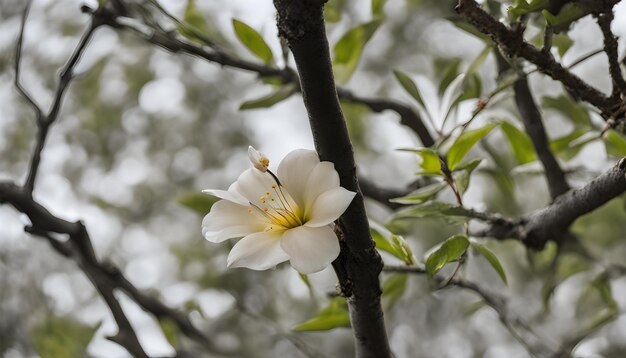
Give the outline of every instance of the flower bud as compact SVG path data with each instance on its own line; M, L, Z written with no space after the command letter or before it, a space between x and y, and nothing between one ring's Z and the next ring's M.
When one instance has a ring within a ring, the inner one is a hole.
M256 169L262 172L266 172L268 169L269 163L269 159L263 154L251 146L249 146L248 149L248 153L249 159L253 165Z

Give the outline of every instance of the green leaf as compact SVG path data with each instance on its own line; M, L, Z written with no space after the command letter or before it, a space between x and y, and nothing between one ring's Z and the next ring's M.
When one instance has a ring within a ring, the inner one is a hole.
M472 171L481 163L483 159L475 159L458 166L458 167L455 168L453 172L460 172L466 170Z
M42 358L81 357L88 356L86 350L94 334L100 326L100 324L93 327L80 322L73 318L68 316L58 316L50 314L42 321L37 323L32 329L30 338L35 352Z
M483 300L479 300L479 301L473 303L464 308L463 313L464 317L469 317L473 315L483 308L488 306L487 305Z
M330 301L329 305L320 311L318 313L315 317L303 323L298 325L291 330L295 331L323 331L341 327L350 327L350 319L347 304L345 298L341 297L336 297Z
M160 327L166 339L175 350L179 347L178 327L172 319L168 318L163 318L159 320Z
M394 217L397 219L404 218L414 218L437 217L471 217L473 216L471 211L462 207L453 205L452 204L436 201L429 201L424 203L408 207L397 211Z
M324 20L328 23L335 23L341 21L342 10L340 7L339 1L335 0L329 0L324 6Z
M472 62L468 67L468 68L465 73L466 75L466 80L470 75L475 73L485 61L490 53L492 52L492 47L490 46L485 46L483 50L481 52Z
M392 308L398 300L406 292L408 275L400 273L390 275L383 283L382 286L382 304L385 312L386 311Z
M461 194L465 193L469 186L471 174L482 161L482 159L475 159L466 164L463 165L456 168L455 171L459 172L459 174L454 176L454 179L457 187Z
M558 156L565 160L569 160L575 157L582 149L585 145L594 140L598 137L592 137L585 141L579 141L579 137L580 138L588 132L581 129L574 129L571 133L562 137L550 141L550 147L553 152Z
M371 1L372 11L372 16L375 17L380 17L384 16L384 6L386 2L386 0L373 0Z
M489 133L493 128L497 126L497 123L491 123L480 129L465 131L459 136L451 147L448 153L447 158L448 167L453 171L458 166L466 155L475 144Z
M240 105L239 110L245 110L263 108L268 108L288 98L293 95L296 91L296 87L292 84L288 84L283 86L272 92L260 98L252 100L246 101Z
M429 148L417 148L415 149L405 148L400 149L400 151L405 151L414 153L419 156L421 161L420 166L424 171L427 174L441 175L441 161L437 153L433 150Z
M445 182L438 182L433 184L427 185L418 189L403 197L395 198L388 200L391 202L403 204L415 204L424 202L430 199L449 185Z
M612 311L617 312L619 307L612 294L611 286L610 285L609 275L606 271L599 274L592 282L593 287L598 290L603 300Z
M198 10L195 4L195 0L188 0L183 17L184 24L189 26L189 29L185 26L180 26L179 31L182 35L194 41L199 40L198 36L195 32L197 31L200 35L205 35L209 33L209 29L204 15Z
M552 45L557 47L558 52L560 57L562 58L569 49L570 49L574 42L567 34L554 34L552 37Z
M542 105L544 108L556 110L562 114L567 119L572 121L576 128L587 129L591 128L591 124L589 115L587 109L583 106L571 100L568 96L563 95L558 97L542 97Z
M459 260L467 250L469 243L467 236L463 235L455 235L444 242L441 247L431 254L427 259L425 264L428 275L432 277L443 268L447 264Z
M612 292L609 279L609 275L604 271L597 275L586 287L579 298L576 310L576 317L588 317L588 326L592 327L598 327L616 317L619 311L619 307L614 298Z
M458 17L455 17L447 19L452 22L454 26L467 33L475 37L480 39L488 45L492 45L494 43L489 36L481 32L474 26L463 20L459 20Z
M603 137L604 142L607 154L607 155L621 158L622 157L626 156L626 139L620 134L616 131L611 129L611 130L606 131Z
M508 285L507 277L505 272L499 260L494 253L485 246L472 241L472 246L484 257L498 274L504 283Z
M548 24L557 30L561 30L566 28L573 22L583 17L589 13L589 12L579 5L573 2L569 2L562 6L559 12L556 16L546 10L542 10L542 13Z
M516 0L515 6L509 7L508 12L513 18L516 18L529 13L533 12L537 12L545 8L549 5L549 0L531 0L529 4L526 0Z
M532 142L527 134L508 122L501 122L501 128L505 135L510 145L516 159L519 164L525 164L536 160L536 156Z
M394 70L393 72L395 77L404 89L419 103L422 108L426 108L424 102L418 88L412 79L407 75L399 70Z
M464 100L468 99L477 98L481 97L482 93L482 82L479 75L475 73L473 73L468 76L466 76L463 82L462 87L462 94L452 103L455 105Z
M381 226L372 222L370 226L370 232L377 249L391 254L405 263L409 265L415 264L415 258L406 240L401 236L393 234L388 235L384 233L385 229Z
M442 78L439 84L438 93L441 96L456 77L457 79L459 72L459 67L462 61L460 58L455 58L450 61L445 67L442 73L443 73Z
M177 197L177 203L190 209L202 215L206 215L210 210L213 204L220 199L206 194L194 192L188 192Z
M251 27L239 20L233 19L232 21L235 33L239 40L256 56L261 59L265 63L270 65L273 61L273 55L270 48L259 33Z
M370 22L359 25L347 31L337 43L334 48L334 53L333 66L336 81L341 84L346 84L356 69L360 60L365 45L373 35L382 22L379 18Z

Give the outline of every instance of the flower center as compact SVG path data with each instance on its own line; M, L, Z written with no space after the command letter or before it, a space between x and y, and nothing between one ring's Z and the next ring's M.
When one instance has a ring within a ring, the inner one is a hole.
M272 176L274 182L271 187L271 190L264 193L265 195L261 196L257 203L251 203L251 208L247 211L261 216L272 224L283 228L288 229L303 225L304 221L303 217L303 213L295 201L287 191L280 183L275 175L268 170L267 172ZM277 229L270 225L267 230Z

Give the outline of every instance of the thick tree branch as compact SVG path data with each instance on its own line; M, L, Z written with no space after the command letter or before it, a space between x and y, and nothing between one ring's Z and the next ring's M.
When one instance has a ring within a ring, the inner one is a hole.
M278 12L278 27L280 36L286 39L293 54L299 73L304 103L307 110L315 144L321 160L333 162L340 177L341 186L358 193L346 211L338 221L337 229L341 236L342 248L339 258L333 263L339 279L342 292L348 300L352 325L355 337L356 357L391 357L383 319L383 314L380 302L381 290L378 277L382 267L382 261L375 248L369 232L369 226L357 178L352 146L348 134L345 121L340 107L333 76L323 17L323 0L305 0L299 1L275 0L274 4Z
M528 83L528 80L524 75L514 82L513 87L516 105L526 132L531 140L536 153L544 169L549 190L552 200L571 189L566 180L565 175L551 149L548 140L544 126L542 116L532 96ZM508 62L497 51L495 52L498 68L498 72L503 73L511 68Z
M560 196L550 205L531 214L514 225L503 225L493 222L489 228L481 232L474 233L478 236L486 236L501 239L513 238L521 240L526 246L536 249L542 249L548 241L552 240L558 243L568 237L568 227L578 218L593 211L626 191L626 158L623 158L612 168L584 186L570 191Z
M620 101L609 97L591 86L559 64L550 54L536 48L524 40L521 32L510 29L487 13L473 0L460 0L456 11L482 32L488 35L511 57L522 57L537 66L538 70L544 73L563 84L577 99L581 99L593 105L600 110L607 120L613 117L615 110L619 107Z

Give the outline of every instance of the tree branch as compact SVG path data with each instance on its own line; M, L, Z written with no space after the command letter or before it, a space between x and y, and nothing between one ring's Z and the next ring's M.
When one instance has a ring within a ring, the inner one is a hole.
M46 238L53 248L62 255L75 261L87 276L106 302L118 325L120 332L111 339L124 347L136 357L146 357L130 324L113 293L116 288L123 291L144 310L151 313L158 319L169 318L178 326L182 333L202 346L214 352L219 352L210 338L195 327L184 313L169 307L165 305L157 299L141 292L128 281L117 267L109 263L100 262L95 255L88 232L81 222L72 223L55 216L34 200L30 194L22 188L10 182L0 182L0 204L8 203L29 217L32 225L25 228L27 232L40 237ZM62 243L49 234L54 233L67 235L70 239Z
M15 52L14 75L14 83L16 87L20 93L27 101L35 112L36 115L37 123L41 122L42 116L42 112L39 106L28 92L22 85L19 79L20 75L22 50L24 38L24 34L26 21L30 8L32 0L27 1L21 17L21 23Z
M83 11L91 13L91 23L61 71L59 79L49 111L45 114L19 82L20 67L25 25L30 5L29 1L22 15L20 30L16 48L15 73L15 84L20 92L34 109L36 114L38 131L35 147L24 186L20 187L11 182L0 182L0 204L10 203L19 211L27 215L31 221L31 225L24 230L36 236L45 238L57 252L75 261L93 284L107 304L118 326L119 333L110 339L125 347L135 357L147 357L140 344L132 327L114 294L114 289L122 289L145 310L150 312L158 318L170 317L179 327L183 333L204 346L213 349L211 340L191 324L185 315L164 305L159 301L138 291L120 272L115 266L99 263L93 248L87 230L81 222L72 223L52 215L47 209L34 201L32 194L43 150L50 127L57 120L65 93L74 77L74 70L97 28L103 24L106 13L83 7ZM68 235L69 239L62 243L49 234L55 233Z
M24 230L36 236L45 237L59 253L74 260L84 272L105 301L111 312L118 326L118 333L110 339L121 345L136 357L147 357L130 323L124 313L119 302L114 295L114 286L103 276L97 268L97 263L88 233L81 222L69 222L54 216L45 208L33 200L30 192L10 182L1 182L0 187L0 204L8 203L12 205L19 211L27 215L32 224ZM51 232L68 235L69 239L66 243L60 243L49 234Z
M571 189L566 180L565 175L551 149L548 140L544 126L542 116L532 96L528 83L527 77L522 76L514 82L513 87L516 105L526 132L531 140L536 153L544 169L549 190L552 200ZM508 63L496 49L495 54L499 73L503 73L512 67Z
M620 66L618 58L618 43L617 39L611 30L611 24L614 18L612 6L608 7L602 12L597 15L597 22L602 32L604 40L604 50L607 56L609 65L609 71L612 81L613 87L612 92L612 96L618 98L621 96L626 96L626 82L624 79Z
M555 80L560 82L578 99L584 100L599 109L606 120L614 117L614 111L620 106L620 101L609 97L591 86L559 64L550 54L536 48L524 40L521 32L510 29L487 13L473 0L460 0L456 10L461 15L479 30L488 35L511 57L521 57L536 65L538 70L546 74Z
M570 191L560 196L550 205L531 214L514 225L503 225L493 222L489 228L481 232L474 233L478 236L492 237L498 239L512 238L521 240L528 248L542 249L548 241L552 240L558 243L568 237L568 228L576 219L598 208L626 191L626 158L623 158L612 168L584 186Z
M272 77L280 78L283 83L299 85L298 74L291 68L287 67L281 69L240 59L224 51L214 48L208 49L200 45L177 37L173 33L168 33L149 27L140 28L131 19L121 18L115 13L107 12L105 23L113 28L129 30L141 37L146 41L173 53L184 53L225 66L255 73L263 78ZM401 123L410 128L418 135L423 146L429 147L435 144L432 136L417 112L408 105L392 99L368 97L362 97L344 88L338 88L337 92L340 99L349 102L363 104L373 111L378 113L388 110L396 112L400 117Z
M321 160L333 162L339 174L341 185L347 189L358 193L338 222L337 228L341 238L342 248L339 257L333 264L338 275L342 292L348 299L352 326L354 332L357 357L391 357L380 301L381 290L378 277L382 267L382 261L375 248L369 232L369 226L357 178L352 146L348 134L345 121L339 103L333 76L323 17L323 0L305 0L299 1L275 0L274 4L278 13L278 27L280 36L286 39L293 54L299 72L304 103L307 110L315 144Z
M412 129L418 136L424 147L430 147L434 145L435 141L419 115L413 108L398 101L390 99L361 97L343 88L338 88L338 95L340 99L348 102L359 103L365 105L373 111L379 113L385 110L392 110L400 115L401 124L402 124Z
M27 17L30 7L30 0L23 13L21 20L21 25L16 49L15 70L15 84L20 92L28 101L35 111L36 115L38 131L35 147L31 160L27 176L24 187L28 193L32 193L41 160L41 154L45 145L50 126L56 121L63 99L66 90L73 78L73 71L91 39L94 32L101 24L96 16L92 16L91 22L86 32L84 33L69 59L62 69L49 112L44 115L41 109L21 85L19 81L20 67L22 53L23 37Z

